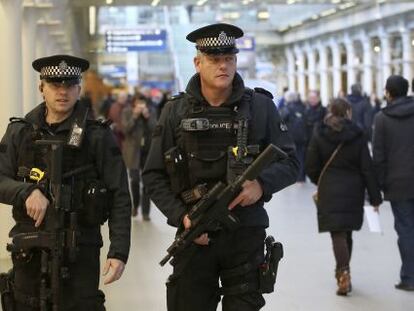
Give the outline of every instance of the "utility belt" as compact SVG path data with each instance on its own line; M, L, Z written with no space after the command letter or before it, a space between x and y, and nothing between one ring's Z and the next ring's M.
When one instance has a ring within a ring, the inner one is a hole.
M185 204L194 204L209 191L209 185L213 185L219 180L226 180L227 185L233 183L245 170L260 152L259 145L249 145L244 147L228 147L227 152L218 153L217 156L208 158L199 153L185 153L177 146L170 149L164 154L164 158L166 169L170 179L171 187L172 191L181 197ZM190 171L192 178L194 180L190 180Z
M257 265L250 263L246 263L232 269L224 270L220 271L220 278L223 285L219 290L220 295L237 295L249 292L256 291L263 293L273 293L276 281L279 261L283 258L283 247L280 242L276 242L273 236L268 236L265 240L266 253L263 262L257 268ZM244 282L240 283L240 281L236 282L233 280L240 280L240 277L245 277Z

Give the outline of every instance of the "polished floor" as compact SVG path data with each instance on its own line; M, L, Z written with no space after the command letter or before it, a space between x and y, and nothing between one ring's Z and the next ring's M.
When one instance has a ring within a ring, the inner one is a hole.
M393 218L388 203L381 205L380 216L383 228L383 234L369 232L365 223L361 231L354 233L354 250L351 266L353 293L348 297L335 296L334 261L328 234L318 234L317 230L315 210L310 197L315 187L309 184L296 184L276 195L267 207L271 222L268 233L273 235L284 244L285 255L280 264L276 292L266 296L267 304L262 310L267 311L349 311L410 311L414 310L414 292L405 292L394 289L393 284L397 281L400 262L393 225ZM165 311L165 281L171 270L171 266L159 267L158 262L165 254L165 250L173 238L174 230L166 224L164 216L154 208L151 213L152 222L143 222L139 216L133 220L132 245L131 254L124 276L116 283L102 287L106 294L107 310L114 311L134 310L141 311ZM0 270L4 271L9 262L1 261ZM105 255L105 247L102 254Z

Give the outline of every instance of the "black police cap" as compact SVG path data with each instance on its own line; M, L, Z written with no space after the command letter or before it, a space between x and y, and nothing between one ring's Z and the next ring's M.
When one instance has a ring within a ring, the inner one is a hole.
M222 23L218 23L216 24L212 24L198 29L192 32L187 35L186 39L192 42L196 43L196 48L200 51L207 54L234 54L239 52L236 46L236 39L243 36L243 31L238 27L230 24Z
M36 59L32 64L33 68L40 73L40 79L44 79L48 82L64 82L70 84L75 84L80 83L81 77L82 72L86 71L89 67L89 62L85 59L68 55L55 55Z

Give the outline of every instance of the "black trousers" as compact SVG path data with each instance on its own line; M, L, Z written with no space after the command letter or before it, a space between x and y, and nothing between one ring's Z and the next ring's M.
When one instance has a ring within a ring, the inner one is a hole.
M243 227L232 232L220 231L210 234L211 241L208 246L193 245L185 250L180 256L175 258L174 271L167 283L167 301L168 311L215 311L220 300L219 287L220 272L238 267L249 262L257 268L264 258L264 249L265 229L261 227ZM256 311L261 309L265 303L263 296L257 289L250 292L223 296L222 303L223 311ZM255 267L252 271L236 277L225 285L230 287L247 282L257 281L258 272Z
M61 281L61 306L60 310L71 311L104 311L104 294L98 290L99 284L100 263L99 260L100 248L97 246L80 246L76 262L68 264L70 277ZM40 310L40 306L28 305L26 301L22 300L22 297L33 297L39 299L40 293L40 281L41 251L35 250L25 256L15 253L12 257L13 261L16 307L16 311L35 311Z
M143 184L142 187L142 193L141 190L141 176L140 178L141 173L139 169L129 169L130 184L130 188L132 195L132 200L133 208L138 209L140 205L142 208L142 214L145 215L149 215L150 211L150 197L146 188Z

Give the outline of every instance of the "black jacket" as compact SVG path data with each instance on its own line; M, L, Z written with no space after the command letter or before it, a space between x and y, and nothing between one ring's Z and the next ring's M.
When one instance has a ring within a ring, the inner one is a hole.
M280 109L280 113L281 117L286 124L293 139L296 144L307 144L308 140L307 126L306 113L306 106L300 101L291 102L287 103L284 107Z
M263 207L265 201L269 201L274 193L290 185L296 181L298 170L298 162L295 156L295 147L288 134L286 127L281 121L275 105L270 97L255 91L253 101L250 105L251 119L249 123L249 135L252 144L259 144L263 150L270 143L277 145L289 155L287 159L273 164L263 171L258 179L263 189L263 197L254 206L246 208L236 207L234 211L244 225L255 226L268 226L268 216ZM148 158L143 174L143 181L149 192L151 198L157 206L166 216L170 225L179 226L183 217L187 211L182 201L172 191L164 163L164 153L172 147L177 145L177 133L181 120L186 117L186 112L189 106L187 94L182 94L169 101L163 110L158 124L155 130ZM188 95L202 105L208 105L200 90L200 79L197 73L189 82L186 90ZM244 85L240 76L236 74L233 84L233 92L227 102L223 104L232 106L240 101L245 91Z
M373 113L373 109L369 101L369 98L365 96L355 94L351 94L346 97L352 107L352 120L363 130L365 135L367 139L371 140L372 135Z
M309 141L313 133L315 125L321 123L326 115L327 109L319 102L320 103L316 106L312 106L308 104L307 108L306 109L306 119L305 117L306 123L306 130L308 139Z
M397 99L378 113L375 118L373 145L373 157L379 181L386 200L402 200L414 198L414 99L411 97L402 97Z
M41 225L38 230L34 226L34 221L26 215L24 204L25 200L34 188L34 183L26 182L17 176L18 168L22 162L39 163L45 161L37 159L31 160L25 152L33 154L31 150L35 149L34 138L39 135L45 139L51 139L66 140L74 120L77 116L84 115L83 108L77 103L71 116L53 129L48 126L45 121L45 104L41 104L27 114L25 118L10 123L0 145L0 202L6 204L13 205L13 214L16 224L10 233L11 236L17 233L43 230ZM104 124L93 120L88 120L86 124L86 134L80 149L72 151L78 155L69 160L77 161L81 157L94 165L93 170L98 178L104 183L109 191L113 193L113 202L109 212L109 228L111 244L109 250L108 257L119 259L126 262L128 257L130 245L130 216L131 208L127 182L126 170L119 149L116 145L110 128ZM90 227L79 225L80 232L79 243L101 245L102 240L99 227ZM64 168L71 165L66 157L72 152L68 147L64 150L63 173L67 172ZM84 183L81 174L79 179L75 179L75 184ZM81 191L75 191L76 199L83 195Z
M371 205L377 205L381 204L381 197L366 139L358 126L349 120L344 120L344 127L340 132L336 132L323 123L316 127L309 145L305 167L306 171L312 182L316 185L323 167L339 144L344 143L322 177L319 188L318 224L320 232L329 231L337 231L360 230L363 219L363 210L365 189L367 188Z

